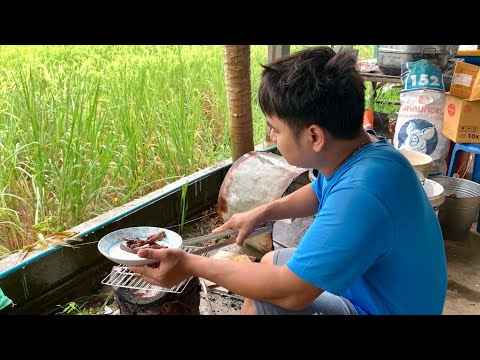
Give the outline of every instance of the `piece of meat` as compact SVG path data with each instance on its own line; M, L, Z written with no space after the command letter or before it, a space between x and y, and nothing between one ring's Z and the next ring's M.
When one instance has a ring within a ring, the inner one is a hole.
M157 244L149 245L149 244L141 246L131 248L126 245L127 244L121 243L120 246L121 249L127 252L134 253L134 254L138 253L139 250L147 248L152 249L161 249L168 248L168 246Z
M157 249L167 248L168 246L157 244L156 241L160 240L166 237L165 231L163 230L155 234L150 235L144 240L137 238L129 238L123 237L122 239L126 242L121 244L120 243L120 248L125 251L133 253L137 253L140 249L146 248Z
M147 242L151 243L166 237L165 231L161 231L155 234L149 236L146 240Z

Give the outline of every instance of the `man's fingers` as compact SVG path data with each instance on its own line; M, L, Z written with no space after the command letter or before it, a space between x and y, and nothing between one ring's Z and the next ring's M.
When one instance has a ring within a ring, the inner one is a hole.
M242 245L247 236L246 232L242 231L241 230L237 236L236 235L235 241L238 246Z
M150 277L146 275L144 275L143 278L144 281L151 284L159 286L162 286L159 282L152 277Z
M137 252L138 256L142 258L161 260L163 257L162 252L166 250L167 249L142 249ZM158 267L158 264L153 263L155 264L137 266L133 265L128 266L128 269L136 273L144 275L148 271L152 271L152 275L153 273L154 268Z
M163 258L162 253L166 249L142 249L138 251L137 255L140 257L150 259L159 259Z
M223 231L225 231L231 228L231 225L230 227L229 222L227 222L222 225L212 230L212 233L217 233Z
M128 269L133 272L139 274L141 274L142 268L144 268L144 266L137 266L132 265L128 266Z
M128 269L137 274L147 277L152 281L155 274L155 269L151 267L146 265L134 266L130 265L132 266L128 266Z

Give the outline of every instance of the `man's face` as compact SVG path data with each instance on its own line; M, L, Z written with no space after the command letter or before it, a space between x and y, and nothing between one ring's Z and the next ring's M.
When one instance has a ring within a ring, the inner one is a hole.
M279 120L277 116L267 117L267 121L271 128L269 135L272 142L276 144L281 154L289 164L300 167L309 168L309 156L311 151L308 151L307 144L305 140L304 132L300 133L300 138L296 139L292 131L283 121Z

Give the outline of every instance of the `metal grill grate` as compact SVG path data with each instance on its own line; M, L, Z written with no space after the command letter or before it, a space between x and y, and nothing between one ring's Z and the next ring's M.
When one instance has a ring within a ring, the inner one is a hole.
M153 291L160 292L181 293L186 287L192 278L192 277L186 279L179 284L171 288L166 288L150 284L144 281L142 276L129 270L127 265L119 265L113 267L111 273L101 281L102 284L132 289ZM196 250L202 249L201 247L187 246L181 246L180 248L190 253ZM208 253L203 254L205 257Z

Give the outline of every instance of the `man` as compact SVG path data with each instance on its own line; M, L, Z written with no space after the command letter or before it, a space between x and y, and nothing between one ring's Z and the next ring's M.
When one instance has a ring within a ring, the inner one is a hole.
M190 276L198 276L212 281L246 298L241 314L442 314L447 284L446 262L440 226L426 194L412 167L405 157L384 140L371 135L363 129L364 90L363 80L354 68L355 60L349 52L337 53L327 47L312 48L283 57L264 67L259 92L259 102L271 128L270 136L287 162L298 167L319 169L319 175L316 181L283 198L233 216L214 233L232 228L240 230L235 242L240 245L256 227L271 220L317 215L296 249L282 249L265 254L260 263L246 263L218 260L190 254L178 249L139 251L138 256L160 260L158 268L130 266L131 270L144 275L145 281L169 288Z

